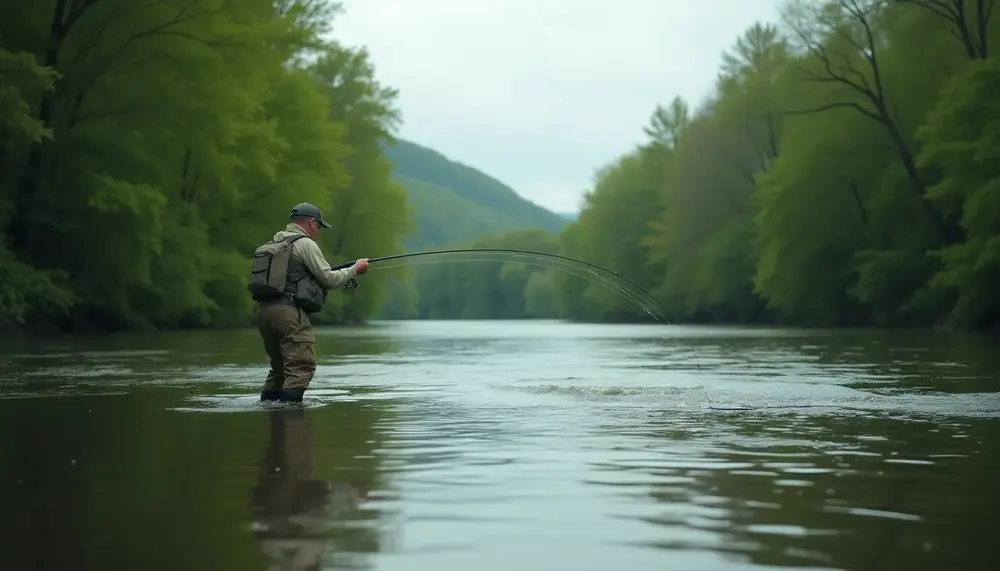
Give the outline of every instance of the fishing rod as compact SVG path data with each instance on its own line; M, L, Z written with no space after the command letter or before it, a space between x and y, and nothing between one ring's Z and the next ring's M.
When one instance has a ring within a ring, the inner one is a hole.
M514 259L519 255L533 256L570 262L607 273L627 282L641 291L656 304L663 317L667 314L666 307L645 288L631 279L619 273L599 265L572 257L523 249L499 248L456 248L421 251L383 256L368 259L369 264L393 260L438 255L460 253L487 254L491 253L512 254ZM330 267L333 270L345 269L352 266L358 260L354 260ZM357 286L356 280L348 286L352 288Z

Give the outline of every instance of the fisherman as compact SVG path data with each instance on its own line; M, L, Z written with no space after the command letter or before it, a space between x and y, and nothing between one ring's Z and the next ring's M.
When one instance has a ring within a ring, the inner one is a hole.
M316 367L315 340L309 315L322 309L330 289L355 285L354 277L368 272L368 259L359 259L350 267L334 270L326 260L315 240L322 228L330 228L318 207L309 203L300 203L291 209L289 224L256 250L248 288L254 300L258 302L258 328L270 362L270 370L263 384L260 401L300 402L313 377Z

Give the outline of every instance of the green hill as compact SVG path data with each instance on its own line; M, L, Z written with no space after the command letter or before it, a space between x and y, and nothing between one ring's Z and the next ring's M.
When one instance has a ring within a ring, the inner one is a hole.
M522 197L509 187L480 171L449 159L440 153L405 140L399 140L383 150L394 165L393 175L397 182L406 189L409 201L413 206L417 232L405 242L406 249L412 251L471 244L487 236L493 236L517 229L541 229L556 234L571 222L565 216L554 213ZM382 319L418 318L427 302L420 302L423 298L434 299L436 285L429 291L423 291L429 284L413 279L424 273L418 270L407 279L389 278L389 292L381 314Z
M462 242L486 235L498 233L516 227L525 226L525 223L505 214L467 199L451 189L405 177L397 177L397 181L407 189L409 201L415 206L415 215L419 232L407 240L407 247L415 249L424 249L449 243Z
M449 159L440 153L405 140L399 140L385 149L386 156L394 163L394 175L398 182L407 189L409 198L416 210L418 233L407 241L407 248L424 248L466 241L516 228L542 228L552 232L559 232L568 224L568 220L520 196L508 186L478 170Z

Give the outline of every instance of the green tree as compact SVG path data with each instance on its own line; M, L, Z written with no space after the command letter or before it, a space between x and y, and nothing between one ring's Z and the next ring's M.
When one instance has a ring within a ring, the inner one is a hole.
M753 211L754 176L770 167L779 154L783 119L781 106L781 82L791 57L787 46L773 26L754 24L723 56L723 67L717 82L717 92L701 112L694 117L676 140L670 168L662 182L662 215L645 241L652 259L665 261L665 278L657 292L670 302L676 317L732 321L760 318L763 305L753 293L754 252L753 247Z
M399 122L399 112L394 106L397 90L380 85L374 78L374 69L365 50L352 51L332 45L312 69L328 93L331 121L347 126L346 142L352 150L343 163L351 182L344 187L335 190L332 196L332 211L336 216L337 224L329 230L333 237L324 241L329 256L353 259L361 256L374 257L397 253L402 245L401 239L415 229L405 190L391 179L392 165L382 153L382 144L392 139L391 131ZM377 280L367 280L364 288L357 289L349 296L332 296L320 317L334 321L359 321L378 312L386 294L385 284Z
M995 165L989 141L995 140L996 107L986 93L996 89L996 65L989 49L1000 34L991 12L993 3L958 0L797 0L783 7L783 29L762 22L750 27L724 56L715 92L691 114L680 102L657 108L645 134L653 141L601 169L578 220L560 235L561 252L608 265L651 286L675 318L702 321L779 321L809 325L923 326L942 323L965 327L996 327L998 298L988 284L996 282ZM623 319L608 296L594 295L598 288L553 273L558 316L601 321ZM635 259L635 243L645 246L644 262ZM657 192L639 192L644 180Z
M117 0L52 0L19 4L0 25L4 46L0 61L4 87L0 91L0 216L3 232L0 244L0 322L59 320L68 311L66 326L135 327L227 326L248 323L253 309L245 288L249 252L283 226L286 212L296 202L311 201L330 213L336 228L321 239L330 256L378 255L394 250L411 225L404 193L389 180L389 167L380 146L396 125L395 91L380 85L364 50L349 50L326 38L340 5L326 0L165 0L148 4ZM376 314L384 293L376 282L347 304L347 296L333 295L324 320L352 321Z
M964 242L940 248L934 255L942 260L942 268L933 279L930 285L956 294L957 302L948 317L955 325L985 327L1000 322L1000 299L995 290L1000 277L1000 151L998 141L1000 118L1000 106L995 95L1000 87L1000 63L995 59L983 59L972 64L965 73L952 81L942 95L939 105L929 114L927 122L917 135L927 143L920 158L920 163L942 170L941 181L929 189L930 197L946 211L959 213L967 238Z

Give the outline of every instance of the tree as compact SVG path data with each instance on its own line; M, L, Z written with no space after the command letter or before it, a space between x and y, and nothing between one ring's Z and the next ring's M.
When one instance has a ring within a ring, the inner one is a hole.
M394 90L380 85L363 50L347 50L324 38L340 5L324 0L165 0L144 4L119 0L52 0L19 6L0 26L7 51L2 58L5 86L0 95L0 160L0 219L6 252L0 259L9 277L28 289L0 303L0 321L60 320L64 309L72 312L64 327L170 327L244 324L252 317L252 303L244 290L249 253L282 226L283 213L296 203L310 200L329 213L335 225L348 217L358 225L341 233L345 240L322 239L328 255L392 250L409 225L405 196L388 179L388 166L378 146L395 126ZM338 322L374 314L380 300L378 285L365 290L350 310L343 310L343 296L332 296L327 318Z
M882 51L890 46L886 36L880 32L879 25L887 16L887 0L837 0L830 2L812 2L797 0L784 9L784 20L798 38L801 45L811 56L800 69L805 81L831 85L830 101L809 109L796 109L792 113L812 113L847 107L880 124L892 142L916 199L920 201L927 220L939 235L941 243L949 243L959 239L955 231L925 199L926 185L916 166L914 154L891 109L892 105L880 61Z
M955 78L943 93L939 105L929 114L927 123L917 134L927 144L919 159L922 164L939 168L943 171L942 181L929 189L930 197L943 208L961 213L961 222L968 236L966 242L942 247L935 254L944 264L931 283L932 287L956 293L956 305L948 317L951 322L960 326L989 327L1000 322L1000 299L995 292L1000 274L1000 209L1000 153L996 144L1000 119L1000 107L995 96L1000 85L1000 63L995 59L983 59L972 64L964 75Z
M988 58L989 23L996 3L995 0L975 0L974 6L966 0L895 0L898 2L920 7L943 19L955 27L951 32L960 42L970 60L984 59Z
M978 57L970 57L958 25L930 8L943 3L878 0L835 0L823 2L796 1L785 8L782 17L793 33L789 41L773 26L759 23L749 28L723 57L715 92L691 114L686 104L658 107L646 131L649 141L600 170L577 221L559 237L562 253L616 265L649 285L675 316L696 321L779 321L810 325L924 326L942 323L987 329L998 323L997 298L987 284L995 283L993 193L996 174L987 142L993 135L995 107L986 93L996 88L988 50L998 32L989 23L991 2L949 4L963 11ZM553 274L558 311L563 318L625 320L608 297L595 296L599 288ZM636 235L646 250L644 267L629 257ZM652 181L656 193L639 193L639 181Z

